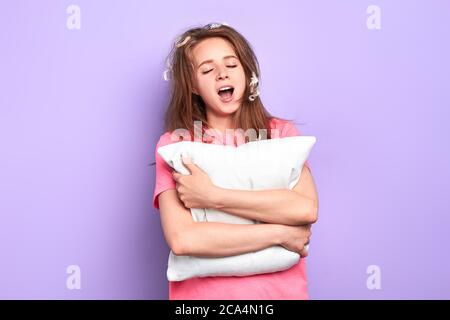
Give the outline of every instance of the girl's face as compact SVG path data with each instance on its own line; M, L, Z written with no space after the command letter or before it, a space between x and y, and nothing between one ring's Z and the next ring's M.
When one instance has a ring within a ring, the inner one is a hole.
M217 116L225 116L233 114L240 106L243 95L245 90L246 82L244 70L231 45L227 40L219 37L215 37L206 39L200 42L194 47L192 52L195 74L194 93L201 96L206 105L208 112L212 112ZM230 90L219 90L222 88L230 88Z

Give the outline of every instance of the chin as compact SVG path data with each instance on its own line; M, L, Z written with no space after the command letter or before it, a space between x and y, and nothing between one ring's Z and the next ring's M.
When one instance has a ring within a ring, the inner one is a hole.
M238 102L234 102L230 104L222 105L219 108L219 109L221 113L229 115L233 114L238 110L240 106L239 106Z

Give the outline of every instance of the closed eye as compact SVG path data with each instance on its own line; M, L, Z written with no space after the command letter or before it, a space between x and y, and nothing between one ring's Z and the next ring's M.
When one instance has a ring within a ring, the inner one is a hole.
M203 72L202 73L202 74L206 74L213 70L214 69L210 69L210 70ZM237 65L230 65L232 66L228 66L226 67L233 68L237 67Z

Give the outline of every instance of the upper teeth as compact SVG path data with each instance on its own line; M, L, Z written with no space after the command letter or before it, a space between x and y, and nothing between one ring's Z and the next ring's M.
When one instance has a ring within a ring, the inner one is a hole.
M224 88L220 88L219 91L225 90L232 89L232 87L222 87Z

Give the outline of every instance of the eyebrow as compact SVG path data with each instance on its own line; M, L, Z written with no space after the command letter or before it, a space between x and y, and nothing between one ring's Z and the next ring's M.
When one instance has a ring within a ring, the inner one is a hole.
M197 68L201 68L199 67L203 65L203 64L213 62L213 60L209 59L210 60L206 60L199 64ZM228 56L224 56L223 59L223 60L234 57L235 58L237 59L238 58L234 55L226 55Z

